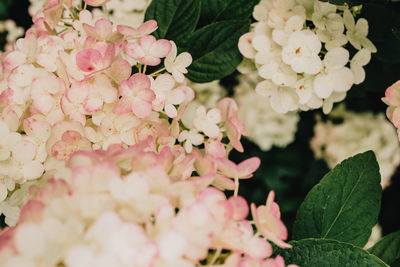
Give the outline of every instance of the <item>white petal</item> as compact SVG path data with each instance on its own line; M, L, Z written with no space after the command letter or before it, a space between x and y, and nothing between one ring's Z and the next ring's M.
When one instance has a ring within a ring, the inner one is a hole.
M42 174L44 170L44 168L42 164L40 162L36 161L33 161L25 164L24 165L21 171L24 176L25 179L29 180L39 178Z
M352 73L353 71L354 78L354 82L355 84L359 84L363 82L364 81L366 76L365 71L361 66L357 64L353 64L353 62L352 61L351 67Z
M314 90L317 96L321 98L325 98L329 97L334 89L333 86L331 78L329 75L320 73L322 74L317 75L314 80Z
M367 49L361 49L353 56L352 60L352 64L354 63L359 65L360 66L364 66L368 64L370 62L371 58L371 51Z
M7 187L1 182L0 183L0 202L4 201L7 197L8 193Z
M337 47L328 51L324 58L324 62L325 66L329 69L339 69L346 65L348 63L349 57L349 51L342 47Z

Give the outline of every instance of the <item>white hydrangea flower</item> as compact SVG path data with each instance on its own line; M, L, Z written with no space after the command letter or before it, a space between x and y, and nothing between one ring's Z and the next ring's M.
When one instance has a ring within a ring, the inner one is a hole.
M323 61L324 65L324 71L320 73L315 77L314 84L314 88L316 93L319 97L324 99L329 97L333 91L342 92L346 92L350 89L354 82L354 78L353 73L349 68L345 67L349 59L349 52L345 49L341 47L337 47L328 51Z
M280 147L285 147L293 141L295 136L299 119L298 113L292 112L285 114L280 114L273 110L270 105L268 100L254 92L254 86L257 84L258 78L255 72L251 75L241 75L239 78L240 83L235 88L235 99L238 104L240 118L244 121L247 128L250 134L248 138L257 144L262 150L267 151L274 145Z
M185 143L184 146L185 150L187 153L191 153L194 145L198 146L198 145L202 144L204 140L204 136L199 133L198 132L196 129L192 129L189 131L185 130L181 132L178 138L179 143L180 142L184 142Z
M395 129L382 112L376 115L371 112L361 113L355 113L345 110L343 106L339 106L330 114L330 118L339 118L343 119L343 123L339 124L334 124L330 119L326 122L319 121L315 126L314 131L314 136L311 142L311 147L316 157L324 159L331 169L343 160L356 154L370 150L374 151L378 161L382 178L381 183L384 188L390 184L390 179L400 162L400 147Z
M180 83L184 82L185 78L183 74L185 74L188 72L186 68L192 63L192 58L190 54L186 52L181 53L177 57L177 49L176 44L172 41L171 40L172 46L172 48L170 53L166 57L164 62L166 70L171 73L175 80Z
M368 21L363 18L358 19L356 23L354 18L349 9L345 9L343 15L344 23L347 29L346 36L351 44L357 49L361 51L361 48L366 48L372 53L378 52L375 46L367 37L368 31Z
M316 74L320 72L322 68L322 64L321 60L318 55L321 50L321 43L317 36L313 32L309 30L304 30L293 32L289 37L287 45L283 47L282 54L282 59L286 64L290 65L295 72L300 73L312 74Z
M324 113L329 113L335 102L342 101L353 84L360 84L365 78L365 72L363 68L370 60L370 54L376 52L374 45L367 39L368 29L368 22L364 19L358 19L356 24L353 16L348 7L339 7L335 5L317 0L262 0L254 9L253 15L257 22L252 25L251 30L240 38L238 46L245 59L237 70L247 75L253 72L258 72L259 77L263 78L256 87L256 91L263 96L267 96L272 108L279 113L284 113L296 110L306 110L322 108ZM344 47L349 42L359 51L350 61L350 54Z

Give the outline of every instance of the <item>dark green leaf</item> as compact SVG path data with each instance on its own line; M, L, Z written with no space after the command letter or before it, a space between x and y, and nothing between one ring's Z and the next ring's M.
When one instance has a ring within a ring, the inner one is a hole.
M381 267L379 266L385 267L389 266L377 257L360 248L347 243L326 239L315 239L312 238L289 242L294 246L290 249L279 249L276 253L284 257L286 265L291 264L296 264L302 267L331 266L329 267Z
M370 247L369 252L375 255L391 266L398 260L400 260L400 231L399 231L392 233L384 237L377 243L371 248Z
M253 11L255 5L258 4L259 0L202 0L202 4L200 22L203 26L217 21L232 20L249 19Z
M372 227L376 224L380 208L382 190L380 183L379 167L373 152L369 151L358 155L344 161L323 177L319 184L313 187L299 208L293 228L293 239L297 240L310 237L333 239L353 244L359 246L363 246L367 241L371 233Z
M184 46L187 47L193 58L193 63L188 67L189 72L187 76L190 80L197 82L208 82L220 79L232 73L240 63L242 58L237 46L239 37L249 30L250 23L248 20L243 21L224 21L211 24L195 32Z
M0 19L5 19L7 18L8 10L9 7L12 2L11 0L0 0Z
M396 9L396 4L398 8L398 4L386 2L382 2L378 3L370 3L363 5L361 16L367 19L369 24L369 31L368 38L376 45L378 52L374 55L379 59L386 63L394 64L400 62L400 39L396 35L400 28L400 18Z
M153 0L146 11L145 20L155 19L158 23L158 29L155 31L154 36L159 39L164 38L175 41L178 45L184 42L193 32L197 25L200 14L201 0Z

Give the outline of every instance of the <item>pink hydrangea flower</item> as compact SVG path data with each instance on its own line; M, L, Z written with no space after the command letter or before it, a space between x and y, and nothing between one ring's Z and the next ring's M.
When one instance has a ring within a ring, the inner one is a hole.
M394 125L397 129L400 129L400 81L398 81L392 85L388 88L387 89L385 93L385 98L381 99L389 106L386 113L389 119Z
M126 25L118 25L117 28L118 32L125 36L126 39L130 39L137 38L147 35L149 35L153 32L158 28L157 23L157 21L153 20L149 20L140 25L138 28L134 28Z
M161 62L160 58L166 57L170 51L172 46L168 40L164 39L156 40L154 36L147 35L140 38L140 44L134 43L129 43L125 46L125 50L128 56L132 57L134 59L138 60L142 63L146 65L153 66L159 65Z
M94 26L92 26L86 23L83 23L82 26L86 33L90 36L94 38L99 41L102 41L115 42L121 39L122 39L122 35L116 31L113 31L113 27L110 21L106 20L108 19L101 18L96 21Z
M152 102L155 98L154 92L150 89L151 85L150 79L144 74L136 73L128 80L121 82L119 86L119 91L122 97L116 104L113 110L116 114L122 114L127 113L132 111L134 114L140 118L144 118L150 115L152 108Z
M266 205L256 207L254 203L251 204L251 208L252 214L258 230L264 237L270 240L279 246L283 248L289 248L292 246L284 242L288 237L287 230L280 218L280 212L278 204L274 200L275 192L271 191L268 196L266 203Z

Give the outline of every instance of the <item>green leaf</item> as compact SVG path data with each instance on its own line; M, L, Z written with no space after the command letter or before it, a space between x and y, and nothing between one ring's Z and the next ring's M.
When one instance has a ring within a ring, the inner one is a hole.
M371 248L370 247L369 252L375 255L381 259L388 264L392 266L396 261L400 260L400 231L399 231L392 233L384 237L377 243Z
M297 240L310 237L332 239L350 243L362 247L366 243L371 233L372 227L376 224L380 208L382 189L381 190L379 168L374 153L371 151L357 155L344 161L323 177L319 184L312 188L299 208L293 228L293 239Z
M0 19L6 19L7 17L9 6L11 5L12 1L10 0L0 0Z
M378 51L374 56L385 63L394 64L400 63L400 40L398 37L400 26L400 18L396 9L397 4L383 1L381 2L364 4L361 15L368 20L369 28L368 38L374 43Z
M202 0L201 14L200 18L200 22L203 26L214 22L226 20L234 20L249 19L253 11L255 5L258 4L259 0Z
M187 77L194 82L208 82L220 79L232 73L240 63L242 58L237 46L239 37L248 31L250 24L250 20L240 21L225 21L214 23L196 31L184 46L187 47L193 58L193 62L189 67Z
M289 242L294 246L290 249L279 249L276 253L282 256L285 260L285 264L296 264L302 267L331 266L329 267L354 267L358 266L367 267L369 266L374 267L385 267L389 266L377 257L360 248L347 243L326 239L315 239L311 238L298 241Z
M193 32L197 25L200 16L201 0L153 0L146 11L145 20L155 19L158 23L158 29L153 34L158 39L164 38L175 41L178 45L184 42Z

